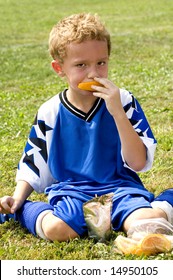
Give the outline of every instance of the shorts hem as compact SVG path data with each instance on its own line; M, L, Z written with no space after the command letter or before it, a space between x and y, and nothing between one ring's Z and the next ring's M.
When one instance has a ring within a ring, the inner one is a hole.
M114 223L113 223L112 222L112 227L114 231L118 231L122 230L123 231L122 229L123 225L124 222L127 217L136 210L140 209L141 208L153 208L150 206L143 205L143 206L136 207L132 209L131 209L123 215L123 217L121 218L119 223L117 227L114 227L113 224L115 224L116 222L116 216L115 219Z

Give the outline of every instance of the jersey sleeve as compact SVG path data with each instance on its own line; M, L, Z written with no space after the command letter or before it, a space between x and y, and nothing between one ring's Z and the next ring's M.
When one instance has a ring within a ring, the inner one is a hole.
M53 178L49 169L48 162L49 152L52 139L53 131L55 124L58 111L59 104L59 98L60 97L56 96L51 99L42 105L39 109L29 135L24 151L18 166L16 177L16 181L23 180L29 183L34 190L39 193L44 192L44 189L54 183L55 179Z
M123 105L123 107L128 118L134 129L137 133L143 142L146 148L147 154L147 158L145 167L139 172L144 172L152 168L154 157L155 151L157 143L149 124L143 111L139 103L132 93L129 92L121 89L120 91L121 97L121 101ZM125 161L122 154L122 156L125 167L132 169L125 163Z

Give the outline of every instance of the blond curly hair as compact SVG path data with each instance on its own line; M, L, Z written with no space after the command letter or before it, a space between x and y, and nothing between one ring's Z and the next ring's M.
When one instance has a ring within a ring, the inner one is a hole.
M108 53L110 56L111 46L110 35L104 25L100 20L96 14L92 15L89 13L81 13L79 14L75 14L70 16L63 19L55 25L52 29L50 33L49 40L49 51L53 59L57 60L62 63L64 58L66 57L66 49L67 45L73 42L80 43L89 40L93 40L106 41L108 48Z

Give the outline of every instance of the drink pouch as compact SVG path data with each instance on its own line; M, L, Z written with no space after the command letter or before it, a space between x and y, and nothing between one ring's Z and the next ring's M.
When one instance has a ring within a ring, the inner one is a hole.
M83 204L84 217L88 228L88 233L89 237L93 238L98 241L103 242L109 237L111 230L111 219L112 201L113 193L109 193L111 194L106 194L99 197L96 197L91 200Z

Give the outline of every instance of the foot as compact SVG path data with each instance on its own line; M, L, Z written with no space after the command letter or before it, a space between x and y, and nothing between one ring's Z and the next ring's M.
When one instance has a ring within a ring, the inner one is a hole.
M127 234L128 237L138 241L140 240L149 234L161 234L171 236L173 236L173 227L166 219L162 218L155 218L151 219L146 219L136 220L132 225L128 231Z
M162 192L156 197L154 201L167 201L173 208L173 188L169 188L171 189L167 189Z

